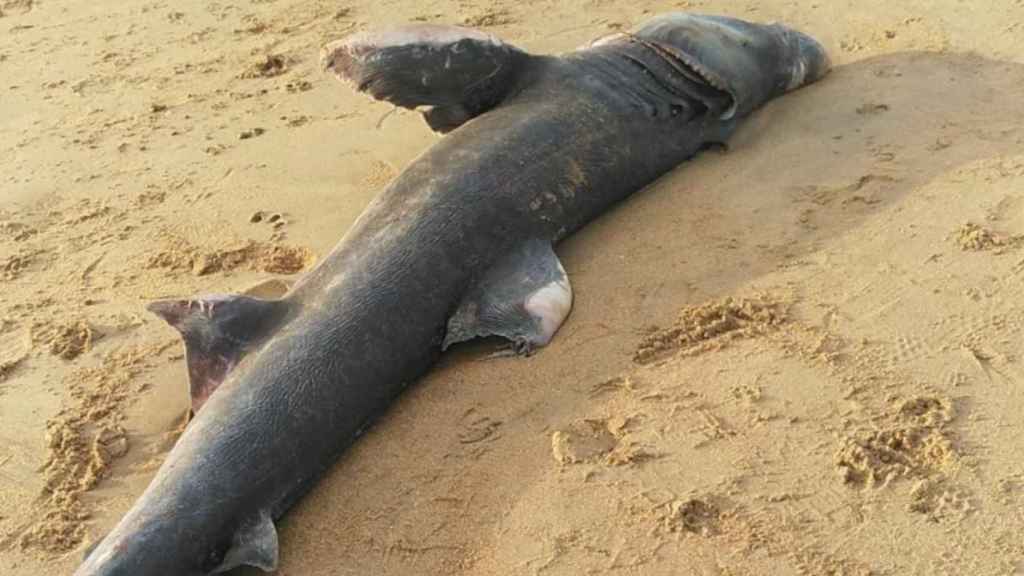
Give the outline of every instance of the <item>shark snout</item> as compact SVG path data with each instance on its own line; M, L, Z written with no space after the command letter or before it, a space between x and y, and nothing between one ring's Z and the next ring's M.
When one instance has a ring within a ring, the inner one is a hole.
M792 90L814 82L826 76L831 68L831 60L826 50L820 42L810 36L796 30L786 29L785 33L792 55L788 72L788 79L786 90Z

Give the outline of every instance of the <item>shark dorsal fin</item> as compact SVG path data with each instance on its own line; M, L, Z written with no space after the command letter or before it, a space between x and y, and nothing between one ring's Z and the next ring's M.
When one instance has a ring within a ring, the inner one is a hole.
M161 317L180 333L185 345L192 413L196 413L249 349L257 345L283 317L286 306L282 300L265 300L239 295L207 295L193 299L165 300L153 302L147 306L148 310Z

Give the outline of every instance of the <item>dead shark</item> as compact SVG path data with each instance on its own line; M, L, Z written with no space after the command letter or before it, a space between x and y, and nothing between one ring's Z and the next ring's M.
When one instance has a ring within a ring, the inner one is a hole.
M183 333L195 416L143 494L115 528L88 554L76 576L188 576L213 574L246 565L273 572L280 558L275 521L297 501L403 390L427 372L447 346L476 337L503 336L519 354L547 345L572 308L572 286L552 247L555 243L710 145L724 143L742 119L768 100L825 76L830 66L825 50L809 36L780 25L762 25L724 17L676 13L657 16L631 33L613 35L561 56L531 55L490 35L465 28L421 25L356 35L327 46L322 60L326 68L375 98L422 112L430 127L448 134L410 164L368 207L330 254L279 300L221 296L154 303L149 307Z

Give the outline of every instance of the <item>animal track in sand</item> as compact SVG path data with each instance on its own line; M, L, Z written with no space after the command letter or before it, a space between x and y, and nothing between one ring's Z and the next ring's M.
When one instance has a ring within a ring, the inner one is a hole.
M551 453L556 462L562 465L590 463L601 463L611 466L623 466L636 464L656 458L656 454L639 444L628 440L625 435L630 422L628 418L614 417L606 419L586 419L575 421L551 434Z
M907 334L897 336L892 357L893 364L903 364L910 361L919 359L933 353L925 340L916 336Z
M782 514L775 508L749 508L713 493L686 497L673 497L668 501L655 507L653 514L655 525L650 533L664 542L679 536L690 537L689 545L693 551L709 550L715 558L727 550L743 556L753 550L778 558L788 558L800 574L824 574L858 576L870 576L874 573L861 563L807 540L807 523L811 518L800 513L798 508Z
M566 427L554 432L551 436L551 448L554 459L561 464L575 464L595 460L610 453L618 444L617 440L608 428L606 421L589 419L575 422Z

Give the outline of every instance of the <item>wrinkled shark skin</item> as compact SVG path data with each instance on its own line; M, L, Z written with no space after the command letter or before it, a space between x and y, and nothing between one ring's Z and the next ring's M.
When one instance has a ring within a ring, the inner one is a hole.
M274 523L406 387L427 372L447 345L492 334L508 339L512 353L527 354L548 343L572 308L572 288L552 245L709 145L725 142L740 120L768 100L826 75L830 60L815 40L782 26L753 24L727 18L676 13L657 17L630 34L617 34L560 57L531 55L487 34L458 27L414 26L353 36L325 48L324 67L376 98L422 112L430 127L449 134L414 161L373 201L329 256L278 301L228 295L155 303L149 307L183 333L195 416L146 490L118 525L87 555L76 576L207 575L246 565L273 572L280 556Z

